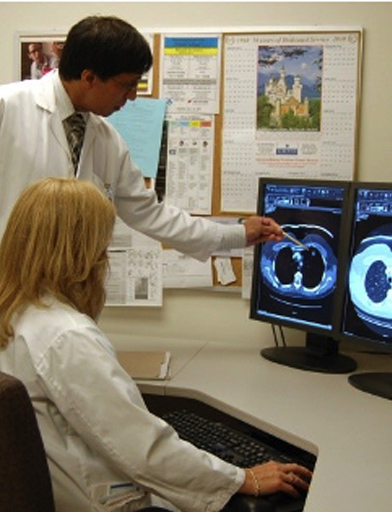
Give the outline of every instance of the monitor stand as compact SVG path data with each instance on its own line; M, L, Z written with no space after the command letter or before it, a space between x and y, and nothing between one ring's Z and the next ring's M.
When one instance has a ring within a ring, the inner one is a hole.
M338 353L338 342L330 337L311 333L307 333L306 340L306 346L302 347L295 347L281 346L268 348L261 350L261 355L268 360L284 365L302 370L334 374L349 373L355 370L357 367L356 361L350 357Z
M359 390L387 399L392 400L392 372L367 372L350 375L348 379L350 384Z

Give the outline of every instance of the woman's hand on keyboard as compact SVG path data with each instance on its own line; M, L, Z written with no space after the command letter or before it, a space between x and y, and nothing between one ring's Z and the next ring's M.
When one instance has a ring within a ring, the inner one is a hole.
M246 474L245 480L239 491L240 493L251 494L258 496L270 494L277 492L283 492L295 497L300 496L300 491L305 492L308 490L310 480L312 476L312 472L303 466L293 463L285 464L273 461L244 470Z

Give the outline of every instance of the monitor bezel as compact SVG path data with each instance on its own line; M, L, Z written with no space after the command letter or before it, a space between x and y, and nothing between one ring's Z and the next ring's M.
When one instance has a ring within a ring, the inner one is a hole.
M259 179L258 189L257 210L258 215L265 216L264 209L264 191L266 186L270 184L285 185L326 186L334 188L343 188L344 195L343 198L341 226L339 247L337 256L338 266L336 289L334 290L335 297L333 306L331 328L314 326L299 322L294 322L287 319L277 319L273 318L267 314L260 313L257 309L258 284L260 277L260 267L259 263L261 252L263 248L261 244L256 245L254 252L253 273L250 306L250 317L251 319L275 325L279 325L312 334L317 334L327 336L338 341L339 330L341 323L341 319L343 299L343 288L345 276L344 268L339 263L347 252L348 238L347 227L350 220L350 210L349 205L350 193L350 182L345 180L340 181L336 180L293 178L289 179L264 177Z
M389 343L374 339L354 334L349 334L344 331L344 313L347 306L349 292L347 283L351 259L352 259L355 216L355 207L358 190L362 189L379 190L387 190L392 192L392 183L368 181L364 182L357 181L351 183L349 201L351 212L349 222L348 239L345 245L345 254L342 256L345 263L345 273L343 280L341 311L339 329L337 337L339 341L348 345L355 351L371 352L378 353L392 354L392 341Z

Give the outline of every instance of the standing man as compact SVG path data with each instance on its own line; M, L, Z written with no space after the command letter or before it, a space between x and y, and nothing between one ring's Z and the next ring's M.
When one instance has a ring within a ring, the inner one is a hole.
M58 70L46 75L40 80L14 83L0 87L0 238L11 210L22 190L29 184L46 176L75 176L79 179L92 181L115 203L118 214L124 222L133 228L182 252L204 261L216 250L243 247L263 241L282 238L281 229L273 220L254 216L247 219L243 225L223 225L201 218L194 218L178 208L157 201L155 192L146 188L142 174L133 163L125 143L115 129L103 119L135 99L139 79L152 66L152 54L147 41L133 26L115 17L95 16L85 18L72 27L66 39Z

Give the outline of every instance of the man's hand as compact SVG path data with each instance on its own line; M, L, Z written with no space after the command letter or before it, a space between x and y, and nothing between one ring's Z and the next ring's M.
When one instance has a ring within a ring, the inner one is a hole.
M244 225L246 230L247 246L254 245L261 242L270 241L278 241L282 240L284 236L281 228L273 219L266 217L255 216L251 216L244 221Z

